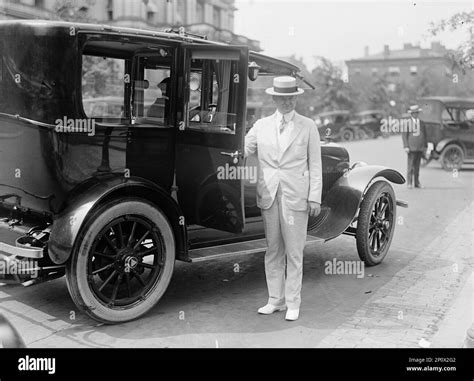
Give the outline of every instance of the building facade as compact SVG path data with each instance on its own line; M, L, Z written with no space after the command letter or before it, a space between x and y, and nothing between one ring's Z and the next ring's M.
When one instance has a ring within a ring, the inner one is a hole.
M61 2L56 0L0 0L0 19L62 19L69 20L73 19L119 26L159 30L182 27L188 32L206 36L211 40L248 46L255 51L261 51L259 42L234 33L234 26L235 0L95 0L66 0Z
M389 46L385 44L383 52L376 54L370 55L367 46L363 57L346 61L350 81L357 81L358 78L365 78L369 76L380 76L387 75L391 82L395 84L402 82L408 83L413 82L422 74L428 72L432 75L441 77L451 75L451 63L447 56L448 50L438 42L433 42L430 48L423 48L408 43L403 45L403 49L397 50L390 50Z

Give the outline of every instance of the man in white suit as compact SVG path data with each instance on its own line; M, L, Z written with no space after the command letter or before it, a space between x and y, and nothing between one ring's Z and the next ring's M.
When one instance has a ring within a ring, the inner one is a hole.
M261 208L268 247L265 256L265 270L269 296L268 303L257 311L261 314L269 314L287 309L286 320L298 320L300 308L303 264L303 252L306 242L308 215L317 216L321 210L322 177L320 139L317 127L313 121L295 112L296 96L305 91L298 88L294 77L274 77L273 87L266 90L266 93L272 95L277 111L271 116L258 120L245 138L245 155L257 154L258 161L257 206Z

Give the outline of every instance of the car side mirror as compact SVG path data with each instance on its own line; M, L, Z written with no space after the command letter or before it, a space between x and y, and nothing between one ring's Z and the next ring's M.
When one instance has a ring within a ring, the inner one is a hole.
M0 314L0 347L7 348L24 348L26 347L20 335L13 326L4 316Z

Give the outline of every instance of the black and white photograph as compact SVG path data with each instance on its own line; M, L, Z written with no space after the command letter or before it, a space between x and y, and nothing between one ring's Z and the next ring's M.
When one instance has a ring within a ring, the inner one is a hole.
M341 348L352 353L377 353L384 349L417 349L397 365L400 377L451 377L467 367L455 356L430 355L430 351L456 349L472 357L474 345L474 1L267 0L0 0L0 349L0 358L12 348L20 351L13 364L17 376L54 376L61 363L48 354L39 359L37 350L86 349L309 349L330 354Z

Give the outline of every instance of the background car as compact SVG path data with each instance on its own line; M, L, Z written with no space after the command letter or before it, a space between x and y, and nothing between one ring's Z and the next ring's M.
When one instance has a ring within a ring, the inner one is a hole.
M381 123L382 119L386 117L386 113L382 110L366 110L357 113L351 118L350 123L355 126L356 126L364 132L367 138L371 139L376 138L380 136L384 137L388 137L388 134L381 131Z
M363 133L357 125L350 123L351 117L351 112L347 110L338 110L336 111L330 111L317 114L314 120L318 128L321 137L327 140L336 141L350 141L362 138L361 133Z
M426 97L419 99L419 104L422 109L419 115L420 119L425 123L428 143L432 148L428 157L426 157L423 164L426 165L432 160L438 160L443 169L450 171L454 169L459 170L465 164L470 164L474 163L474 98L467 98L440 96L438 97Z

